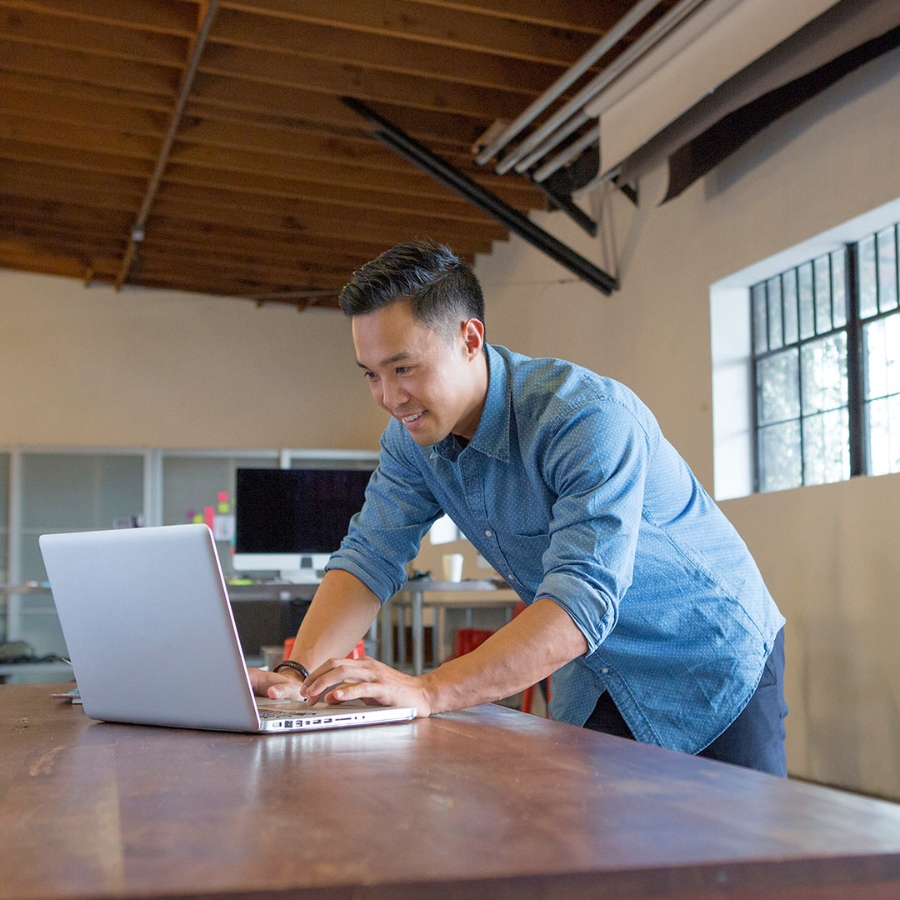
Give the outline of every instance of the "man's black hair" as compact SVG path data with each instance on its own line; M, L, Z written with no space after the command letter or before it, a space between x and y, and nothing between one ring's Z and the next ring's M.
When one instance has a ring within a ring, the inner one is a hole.
M401 299L409 299L414 318L445 336L454 333L458 324L473 317L484 323L484 301L481 287L471 267L444 245L431 240L416 240L392 248L354 272L352 280L342 289L339 300L342 311L349 317L366 314L390 305Z

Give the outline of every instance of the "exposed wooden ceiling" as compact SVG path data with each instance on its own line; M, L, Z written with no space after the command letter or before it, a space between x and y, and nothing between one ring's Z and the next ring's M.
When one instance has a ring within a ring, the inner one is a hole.
M308 305L336 306L336 294L354 269L395 243L426 236L447 242L468 259L507 236L506 229L373 139L364 120L341 102L342 95L357 98L522 212L545 207L544 196L522 175L501 176L473 162L472 146L494 121L514 119L623 16L637 0L254 0L218 3L209 19L209 0L0 0L0 267L75 277L93 283L175 289Z

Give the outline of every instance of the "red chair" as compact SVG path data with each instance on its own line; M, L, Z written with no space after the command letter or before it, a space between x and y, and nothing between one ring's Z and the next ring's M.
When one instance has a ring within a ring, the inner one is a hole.
M456 633L454 645L454 658L464 655L474 650L495 633L493 630L469 628L459 628Z

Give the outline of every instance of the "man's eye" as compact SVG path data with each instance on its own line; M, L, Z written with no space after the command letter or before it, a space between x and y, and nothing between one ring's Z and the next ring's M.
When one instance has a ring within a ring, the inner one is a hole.
M364 373L364 377L368 380L373 380L377 377L374 372L369 371L365 371Z
M398 366L395 371L399 375L408 374L411 369L411 366Z

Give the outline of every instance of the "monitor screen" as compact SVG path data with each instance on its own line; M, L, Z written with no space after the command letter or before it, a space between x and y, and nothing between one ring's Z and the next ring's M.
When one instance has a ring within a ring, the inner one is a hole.
M242 554L332 553L337 550L348 530L350 518L362 508L365 490L372 473L367 470L341 469L238 469L236 475L235 513L236 517L235 553Z

